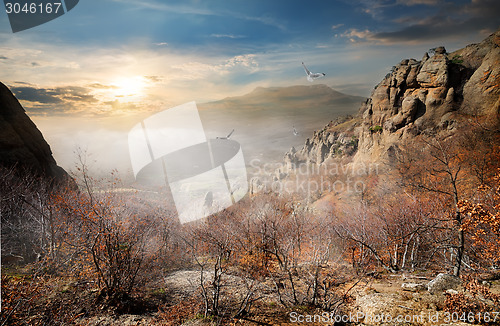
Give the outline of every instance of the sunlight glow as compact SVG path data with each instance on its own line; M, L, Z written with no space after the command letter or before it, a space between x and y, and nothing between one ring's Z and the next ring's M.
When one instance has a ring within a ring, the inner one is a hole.
M118 79L111 83L112 86L114 86L112 90L113 96L116 97L134 98L141 97L146 86L146 82L144 78L140 76L136 76L134 77L122 78Z

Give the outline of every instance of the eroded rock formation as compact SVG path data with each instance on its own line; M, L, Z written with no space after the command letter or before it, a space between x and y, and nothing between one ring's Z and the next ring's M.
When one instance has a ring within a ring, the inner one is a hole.
M500 114L500 30L478 44L473 44L451 53L447 53L445 47L438 47L423 56L422 60L408 59L403 60L392 69L375 88L370 97L362 105L358 115L345 127L328 125L321 131L315 132L312 138L307 140L302 150L286 152L285 162L291 165L304 162L320 164L337 153L339 148L347 155L355 151L354 162L372 162L389 159L400 142L421 134L432 136L442 133L453 133L457 127L457 118L474 115L489 116L493 119L498 119ZM356 140L356 146L349 147L351 140Z

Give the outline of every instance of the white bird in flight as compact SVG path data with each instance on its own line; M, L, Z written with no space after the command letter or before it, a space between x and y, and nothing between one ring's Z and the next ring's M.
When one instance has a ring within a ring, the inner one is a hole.
M234 130L234 129L225 137L216 137L216 139L229 139L232 134L233 134Z
M309 71L303 62L302 63L302 64L304 68L307 75L307 80L311 82L315 81L313 80L321 77L323 77L327 74L323 73L313 73Z
M293 125L293 132L294 136L298 136L299 134L295 127Z

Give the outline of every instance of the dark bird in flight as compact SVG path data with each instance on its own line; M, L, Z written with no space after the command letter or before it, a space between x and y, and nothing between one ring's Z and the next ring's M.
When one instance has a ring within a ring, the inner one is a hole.
M225 137L216 137L216 139L229 139L232 134L233 134L234 130L234 129Z

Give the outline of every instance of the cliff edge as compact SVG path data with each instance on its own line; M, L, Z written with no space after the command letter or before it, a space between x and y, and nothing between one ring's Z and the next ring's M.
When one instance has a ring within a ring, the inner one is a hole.
M28 116L19 102L5 84L0 83L0 167L8 169L14 169L17 174L28 173L53 181L60 182L72 180L65 170L58 166L53 156L49 145L44 139L42 134Z

